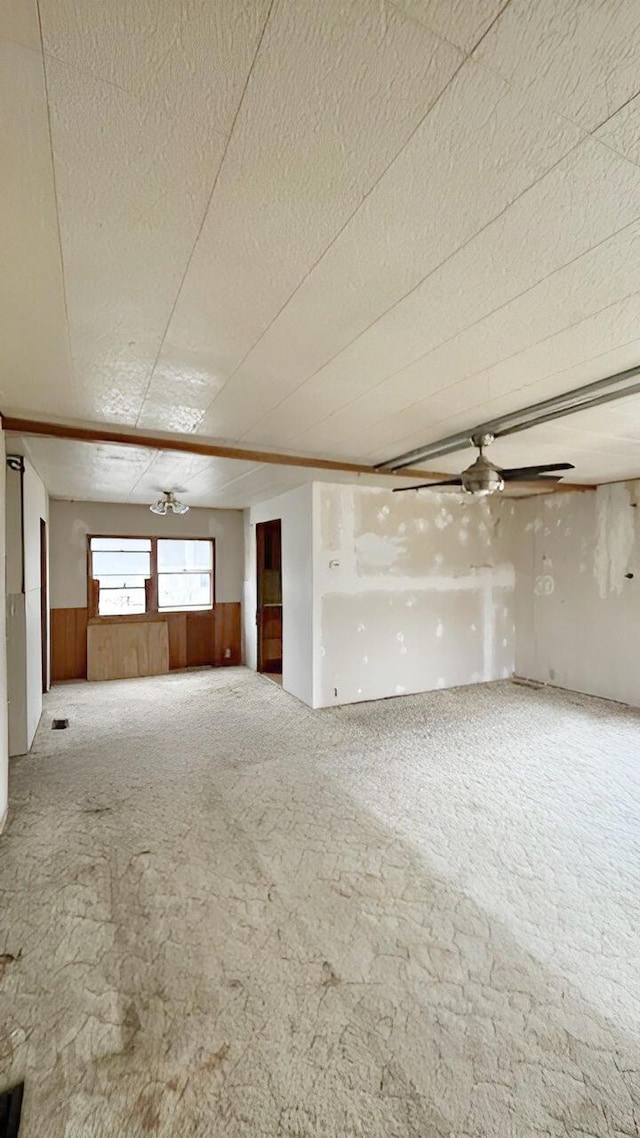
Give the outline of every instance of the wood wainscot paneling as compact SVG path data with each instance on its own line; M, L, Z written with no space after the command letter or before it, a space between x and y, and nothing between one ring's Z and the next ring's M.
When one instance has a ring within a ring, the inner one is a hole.
M91 681L118 679L166 674L169 670L169 647L168 624L163 620L138 622L102 621L89 623L87 635L87 678Z
M241 606L240 602L229 602L215 605L214 610L214 654L213 663L217 666L236 666L242 663L242 645Z
M168 623L169 647L169 670L184 669L187 665L187 614L182 612L169 613L162 617Z
M190 612L186 614L186 628L187 666L195 666L212 665L214 661L214 610Z
M87 675L87 630L88 614L86 608L53 608L50 613L51 665L51 683L77 679L85 679Z
M153 624L161 624L167 627L168 643L168 670L178 670L193 666L228 666L239 665L242 659L241 606L239 602L216 604L212 610L197 612L151 613L118 618L92 618L89 625L87 609L51 609L51 682L87 678L87 639L88 627L100 627L107 628Z
M186 648L187 666L226 666L241 664L241 603L230 603L215 604L213 610L186 613Z

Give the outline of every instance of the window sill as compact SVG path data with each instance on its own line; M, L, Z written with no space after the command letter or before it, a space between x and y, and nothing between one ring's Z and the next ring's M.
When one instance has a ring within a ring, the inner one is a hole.
M118 614L90 616L87 624L137 623L166 621L173 616L204 613L211 613L215 608L215 603L207 608L195 609L180 609L165 611L150 611L138 614Z

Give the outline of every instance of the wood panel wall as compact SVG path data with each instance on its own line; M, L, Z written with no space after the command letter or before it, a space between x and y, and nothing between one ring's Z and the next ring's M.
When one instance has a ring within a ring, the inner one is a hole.
M162 621L130 622L101 622L89 621L87 635L87 678L92 681L140 677L166 674L169 670L169 655L167 622Z
M242 658L241 633L241 604L237 602L215 604L214 609L201 612L183 612L160 614L145 614L140 616L118 619L118 623L135 622L165 622L168 626L169 670L203 665L220 666L240 665ZM51 682L87 678L87 646L88 612L86 608L51 610ZM111 623L108 618L98 618L90 623Z
M51 661L50 668L51 682L87 678L87 626L88 616L86 608L51 608L50 617Z

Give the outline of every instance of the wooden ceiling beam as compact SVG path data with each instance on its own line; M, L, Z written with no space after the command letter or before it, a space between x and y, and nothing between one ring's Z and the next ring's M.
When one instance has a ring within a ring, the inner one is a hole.
M377 469L371 465L352 463L346 461L218 445L196 437L192 438L157 436L107 428L99 425L88 427L7 416L2 416L2 427L7 432L21 435L47 437L96 444L108 444L139 447L157 450L190 453L216 458L345 473L382 477L441 480L451 476L449 472L405 468L397 472ZM560 483L545 487L545 492L564 492L572 490L594 490L594 486L578 484Z

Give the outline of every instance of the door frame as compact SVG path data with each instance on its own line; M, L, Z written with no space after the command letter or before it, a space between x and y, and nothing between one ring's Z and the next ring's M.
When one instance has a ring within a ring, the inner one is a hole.
M279 517L256 523L256 664L256 668L258 672L268 675L276 670L265 666L263 651L264 628L265 622L265 609L272 606L262 604L262 575L265 570L266 535L270 527L278 527L279 534L281 602L279 606L282 624L282 521Z

